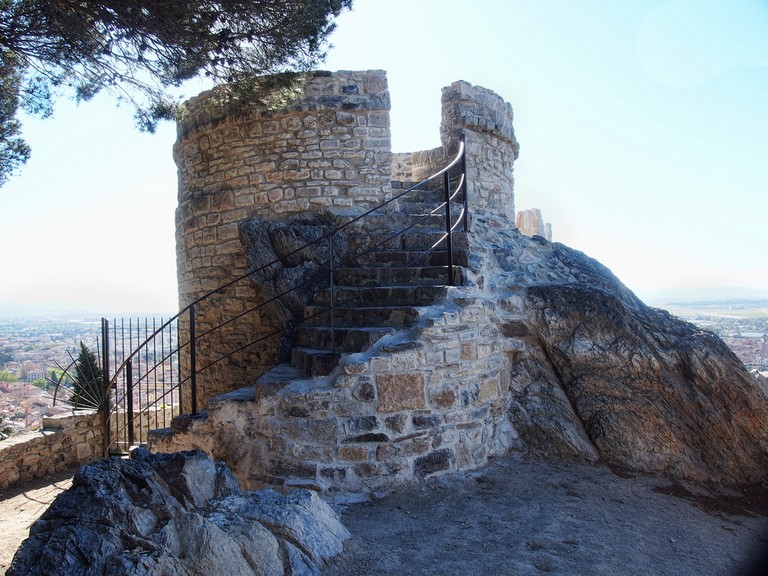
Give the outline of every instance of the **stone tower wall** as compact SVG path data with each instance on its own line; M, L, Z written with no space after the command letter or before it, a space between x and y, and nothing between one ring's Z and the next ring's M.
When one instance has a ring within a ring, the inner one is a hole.
M540 236L550 241L552 240L552 228L551 223L545 223L540 209L535 208L526 210L519 211L516 216L516 228L523 234L529 236Z
M339 214L359 214L391 197L391 180L421 180L442 168L456 153L462 132L466 136L470 214L490 210L504 215L514 228L513 165L519 149L512 127L512 108L502 98L489 90L460 81L442 90L441 147L432 150L392 156L389 119L390 99L384 71L341 71L311 73L288 105L275 112L259 105L226 106L213 90L188 101L188 115L179 123L174 155L178 167L179 203L176 215L178 279L181 307L245 274L249 264L239 226L254 217L270 220L311 212L330 211ZM269 335L280 329L279 322L254 308L265 299L251 279L244 279L196 307L197 368L215 362L197 379L198 405L203 408L210 397L250 383L275 362L280 334ZM223 331L206 332L233 317ZM188 331L188 317L181 318L182 338ZM230 351L243 348L232 357L217 360ZM188 351L181 361L189 369ZM188 407L188 391L183 389L183 400ZM265 339L255 346L247 345L258 338Z
M515 219L513 165L519 154L519 147L513 128L513 111L511 105L490 90L461 81L457 81L442 90L442 117L440 130L441 146L432 150L393 154L393 180L419 181L432 175L445 166L455 155L461 135L465 135L467 151L467 169L470 211L491 211L505 215L513 228Z
M206 92L188 101L188 116L179 123L174 155L178 167L179 203L176 214L178 276L180 303L183 307L245 273L249 267L239 232L239 223L256 216L272 219L309 211L330 209L358 212L384 201L390 194L391 152L387 80L384 71L343 72L314 72L306 80L294 101L277 113L256 105L236 108L224 106L214 92ZM197 367L203 366L273 330L269 320L253 309L260 297L254 284L246 279L196 309L196 330L199 335L233 316L244 315L227 325L224 331L202 337L198 344ZM275 336L211 367L198 378L198 405L203 407L210 396L247 384L275 362ZM182 330L188 330L187 318L182 317Z

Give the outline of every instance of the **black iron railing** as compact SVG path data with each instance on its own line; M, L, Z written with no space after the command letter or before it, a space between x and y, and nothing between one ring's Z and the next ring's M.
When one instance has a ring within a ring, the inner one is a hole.
M402 230L393 231L391 235L353 256L359 257L408 232L435 214L445 214L445 227L442 236L431 246L402 266L414 266L434 250L443 247L447 252L448 281L452 286L455 280L453 235L457 228L468 229L468 214L465 145L463 136L457 154L449 164L435 174L396 194L390 199L324 234L284 256L252 269L195 300L170 319L159 321L122 320L115 322L102 321L102 357L104 361L105 413L105 454L124 451L134 444L144 442L149 429L167 427L174 415L198 413L197 378L199 374L245 350L279 334L280 330L267 331L246 342L239 343L232 349L209 355L203 363L198 357L199 342L233 327L235 322L251 314L260 314L265 307L293 292L316 282L316 278L308 278L254 306L236 313L218 325L201 327L198 321L201 309L244 283L252 283L251 277L260 272L279 265L285 259L327 243L328 257L324 264L329 273L330 305L316 314L330 313L331 342L333 342L335 291L334 273L339 263L334 247L334 239L374 214L382 212L419 191L442 189L442 199L427 213L416 219ZM189 404L180 391L189 385Z

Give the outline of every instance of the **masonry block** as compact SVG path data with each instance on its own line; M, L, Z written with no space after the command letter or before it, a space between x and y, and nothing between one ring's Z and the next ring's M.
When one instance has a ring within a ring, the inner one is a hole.
M422 375L418 373L402 374L396 373L394 374L378 374L376 378L378 393L378 410L384 413L425 408L424 397L424 387Z
M447 448L443 448L435 451L425 456L419 458L415 461L414 470L414 476L421 478L443 471L450 471L451 460L454 456L453 451Z

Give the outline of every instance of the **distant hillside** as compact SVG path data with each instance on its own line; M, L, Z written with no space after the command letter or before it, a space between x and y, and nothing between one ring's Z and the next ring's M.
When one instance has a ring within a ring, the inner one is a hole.
M720 287L718 288L684 289L638 291L637 295L646 303L652 306L665 308L670 304L679 305L725 303L735 302L756 304L760 301L768 301L768 289L761 289L742 287Z

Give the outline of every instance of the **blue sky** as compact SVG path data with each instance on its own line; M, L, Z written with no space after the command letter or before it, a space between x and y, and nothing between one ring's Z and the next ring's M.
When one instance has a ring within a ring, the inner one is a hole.
M395 152L425 149L439 145L440 89L458 79L490 88L512 104L521 154L515 166L517 210L538 207L553 226L553 238L600 260L642 298L663 290L713 289L730 285L768 291L766 223L768 218L768 0L580 0L355 0L354 9L340 17L325 69L386 69L392 98L392 139ZM136 132L129 107L117 108L106 95L79 106L60 100L52 120L23 119L25 133L34 155L21 174L0 190L0 302L11 301L30 307L90 309L96 311L168 311L176 308L174 229L176 178L171 152L176 128L166 123L154 136ZM192 97L200 88L190 86L185 94Z

